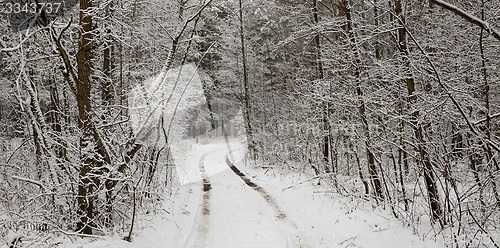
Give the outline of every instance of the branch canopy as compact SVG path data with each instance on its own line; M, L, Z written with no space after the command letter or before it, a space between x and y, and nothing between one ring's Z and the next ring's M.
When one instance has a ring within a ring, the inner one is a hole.
M456 6L452 4L445 2L441 0L431 0L431 2L436 4L440 6L445 9L450 11L461 17L467 21L480 27L495 37L496 39L500 41L500 32L491 27L490 24L470 14Z

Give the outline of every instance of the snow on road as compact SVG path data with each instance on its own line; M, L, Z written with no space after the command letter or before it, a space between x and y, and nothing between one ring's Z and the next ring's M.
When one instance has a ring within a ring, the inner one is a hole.
M432 241L423 241L388 213L361 206L340 197L313 193L317 186L309 184L285 191L281 190L303 179L294 174L284 177L274 176L264 170L253 169L242 162L241 144L235 140L228 143L221 140L205 145L194 145L192 152L177 159L184 162L177 170L180 184L175 194L164 203L162 211L142 217L131 244L112 238L74 247L110 248L115 247L146 248L150 247L181 248L335 248L339 247L386 248L432 248L443 247Z
M280 180L261 171L255 170L243 164L241 151L239 144L233 141L228 144L221 142L199 147L195 154L203 155L199 162L187 165L193 167L198 164L204 175L203 180L210 183L209 198L200 197L198 205L202 208L208 203L209 215L200 214L199 210L192 229L197 235L190 235L187 244L174 247L195 248L224 248L229 247L248 248L289 248L307 247L316 248L353 247L420 247L440 247L436 243L429 241L422 241L408 229L403 228L402 224L387 213L368 210L359 206L350 206L346 199L337 199L324 195L315 195L313 185L291 190L283 191L286 186L296 183L296 179L286 178ZM198 182L198 191L207 187ZM233 171L229 167L234 164ZM202 201L208 199L207 203Z
M329 186L321 186L313 185L314 181L286 191L290 185L296 185L300 182L307 181L303 175L288 174L284 176L279 174L274 175L266 169L253 169L248 166L244 166L240 159L242 155L233 153L234 160L241 162L236 164L243 172L255 182L264 187L276 200L291 221L295 223L308 240L310 246L316 248L356 247L365 248L437 248L443 246L429 240L424 241L418 236L413 234L409 227L404 227L402 223L394 218L389 211L374 210L370 204L342 197L330 193L326 194L317 192L330 192Z
M209 219L208 234L205 240L198 240L198 246L184 246L187 247L221 247L261 248L268 247L291 247L296 248L309 246L302 244L304 243L294 226L287 222L279 209L263 197L262 193L250 187L227 166L225 159L228 150L221 150L207 155L203 164L208 175L213 175L210 177L211 189ZM203 223L200 219L199 223Z

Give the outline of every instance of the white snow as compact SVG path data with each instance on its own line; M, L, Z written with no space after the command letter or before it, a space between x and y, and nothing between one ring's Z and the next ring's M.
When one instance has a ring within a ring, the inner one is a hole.
M16 241L16 239L19 239L23 237L20 233L15 232L11 231L8 231L8 232L5 238L5 242L8 244L14 244L12 243Z
M60 247L111 248L147 248L152 247L193 248L299 248L323 248L348 247L383 248L399 247L410 248L430 248L444 247L430 240L425 241L413 234L410 228L405 227L388 212L374 209L370 203L364 203L329 193L322 193L330 186L316 186L311 183L305 183L284 191L289 185L295 185L306 178L293 173L283 177L277 170L256 169L244 165L241 143L234 139L228 144L221 139L204 145L194 144L191 151L187 151L175 161L185 163L176 170L181 176L176 184L173 195L166 200L161 208L146 215L140 215L131 243L122 241L120 237L108 237L101 239L81 239L71 242L67 241ZM237 167L262 189L263 193L257 191L250 187L227 166L225 160L229 150L234 150L229 159L236 162ZM201 166L205 169L211 188L208 192L203 192ZM269 194L269 200L263 197L264 192ZM278 211L282 211L284 218L279 217Z
M443 247L432 241L423 241L417 236L413 234L410 228L406 228L388 212L374 210L370 204L342 197L331 193L327 186L319 186L313 185L316 181L283 191L290 185L294 185L304 177L299 175L283 176L275 176L265 170L256 170L240 164L239 168L257 183L262 186L275 197L280 206L297 225L299 229L308 239L310 246L316 248L347 247L368 247L372 248L411 247L420 248Z

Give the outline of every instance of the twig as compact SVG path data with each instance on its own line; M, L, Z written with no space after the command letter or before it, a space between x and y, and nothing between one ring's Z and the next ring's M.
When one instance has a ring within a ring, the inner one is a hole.
M29 141L29 139L25 139L21 145L12 152L12 153L9 157L6 163L7 164L9 163L11 159L18 150L25 144Z
M61 229L57 228L58 229L54 230L68 236L76 236L80 237L93 238L104 239L107 237L103 236L93 235L88 234L84 234L76 232L71 232L65 231Z
M106 124L99 126L96 127L96 129L101 129L106 127L118 125L129 121L130 119L130 117L127 117L127 119L116 122Z
M42 182L32 179L21 177L16 176L12 176L12 178L17 179L17 180L29 183L34 184L38 186L45 192L50 192L43 184Z
M500 41L500 32L496 30L488 23L470 14L456 6L452 4L439 0L431 0L431 2L436 4L443 8L452 12L461 17L470 23L471 23L483 29L489 33L495 38Z
M468 211L470 215L474 221L481 230L481 231L485 233L496 248L500 248L499 247L488 232L488 231L484 229L484 228L477 220L472 213L468 207Z
M325 174L321 174L308 179L297 183L287 187L283 188L282 191L283 192L289 189L296 187L300 185L314 180L317 179L327 176L336 174L334 173L323 173Z
M73 19L72 17L67 24L58 35L57 35L52 23L50 27L50 33L59 53L59 54L63 61L65 66L66 72L63 72L64 77L67 84L74 96L76 97L78 96L76 87L72 83L69 76L70 76L73 81L76 85L79 81L77 76L71 63L71 61L67 52L64 48L61 42L62 37L65 31L71 26Z
M37 29L36 31L30 33L22 40L21 41L17 46L13 47L7 47L0 49L0 52L12 52L21 49L22 46L27 40L40 31L44 29L42 27L41 29ZM5 42L2 42L2 46L4 46L6 45Z
M478 120L472 123L475 125L477 125L481 123L486 122L487 118L483 118L483 119ZM490 119L497 118L495 117L500 117L500 113L495 113L497 114L490 115Z

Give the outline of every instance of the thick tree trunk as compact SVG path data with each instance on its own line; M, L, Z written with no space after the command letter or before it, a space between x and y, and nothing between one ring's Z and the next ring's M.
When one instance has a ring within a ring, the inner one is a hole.
M80 26L81 28L78 45L79 51L77 55L78 79L76 83L77 97L77 103L79 118L79 126L81 131L80 142L80 155L81 163L79 171L78 194L77 200L79 220L77 224L77 230L84 234L92 234L92 223L94 216L94 183L96 179L92 172L93 167L96 165L95 156L95 142L93 137L91 115L92 111L91 104L91 71L92 45L92 33L93 29L92 18L87 12L92 8L92 0L80 0Z

